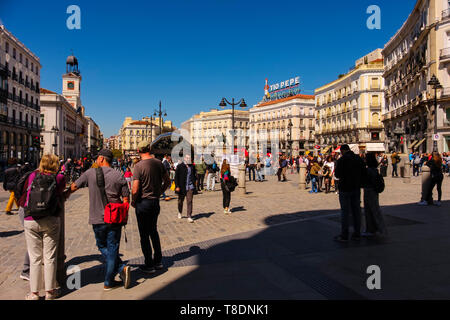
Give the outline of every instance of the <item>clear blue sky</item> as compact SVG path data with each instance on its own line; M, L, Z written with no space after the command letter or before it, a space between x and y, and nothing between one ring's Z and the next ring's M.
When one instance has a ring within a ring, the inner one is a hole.
M72 50L79 61L82 77L82 101L88 115L92 116L106 136L116 134L125 116L140 118L153 112L161 99L170 119L178 126L194 114L217 106L222 97L245 98L250 107L262 98L265 77L273 84L297 75L301 77L303 93L312 94L314 89L337 78L338 74L347 72L356 59L385 44L401 26L415 5L416 0L355 0L339 1L323 0L313 1L194 0L147 1L63 0L0 0L0 18L4 25L39 57L43 66L41 73L41 87L58 92L62 90L61 77L65 70L65 60ZM73 3L81 7L81 30L67 30L67 7ZM369 15L365 13L369 5L378 5L381 9L381 30L370 30L365 26Z

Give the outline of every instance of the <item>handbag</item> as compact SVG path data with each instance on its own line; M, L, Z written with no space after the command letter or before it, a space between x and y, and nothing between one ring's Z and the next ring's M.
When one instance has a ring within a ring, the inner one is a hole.
M103 171L101 168L95 168L96 172L97 184L100 190L104 207L104 222L107 224L113 224L126 225L128 218L129 204L128 202L122 203L123 202L117 203L108 203L107 197L105 189L105 183Z
M171 185L170 190L175 191L176 187L175 186L175 182L173 181Z

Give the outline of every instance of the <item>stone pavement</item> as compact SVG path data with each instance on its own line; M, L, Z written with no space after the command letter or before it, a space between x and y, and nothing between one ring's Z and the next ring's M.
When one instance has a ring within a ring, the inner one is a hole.
M126 229L128 242L122 237L121 252L133 267L131 290L120 288L111 292L103 292L101 258L96 247L92 228L88 224L88 190L81 190L71 196L66 205L66 264L81 267L82 289L69 292L60 299L366 299L450 298L450 278L448 274L450 259L447 254L450 244L448 232L450 199L449 195L450 179L446 177L443 187L443 207L420 207L416 205L420 198L420 178L412 178L412 184L404 184L401 179L386 179L386 189L380 198L390 234L387 239L342 245L331 240L340 230L338 196L334 194L312 194L298 189L298 174L288 175L289 182L279 183L274 176L264 183L248 182L247 187L248 194L242 197L233 192L231 204L233 211L229 216L223 214L221 191L209 192L194 197L194 224L189 224L186 218L177 219L177 199L161 203L161 213L158 225L163 249L165 269L148 277L133 268L142 262L139 238L134 211L130 211L130 219ZM19 279L25 248L23 231L17 217L1 214L0 235L0 299L23 299L28 289L28 282ZM366 288L367 267L372 264L379 265L382 273L382 290L370 291ZM9 194L0 192L0 206L5 206Z

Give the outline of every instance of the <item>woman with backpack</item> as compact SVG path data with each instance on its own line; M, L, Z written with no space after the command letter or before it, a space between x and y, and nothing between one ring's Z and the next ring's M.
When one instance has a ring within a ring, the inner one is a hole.
M374 236L377 232L383 235L387 235L387 231L379 204L379 195L384 189L384 181L377 168L379 165L374 153L368 153L366 156L367 174L367 178L364 185L364 208L366 224L366 230L362 235L368 237Z
M60 222L60 216L64 209L64 197L65 179L63 174L59 173L59 158L55 155L46 154L42 157L38 171L34 171L29 175L24 187L26 193L24 207L24 222L25 236L30 262L30 286L31 292L27 294L26 300L39 300L40 285L43 272L46 295L44 299L51 300L57 298L58 294L56 277L57 273L57 253L59 244L61 223Z
M220 176L221 187L223 196L223 203L224 213L227 214L231 213L231 210L229 209L230 205L231 198L230 181L231 176L230 167L226 159L224 159L221 167Z

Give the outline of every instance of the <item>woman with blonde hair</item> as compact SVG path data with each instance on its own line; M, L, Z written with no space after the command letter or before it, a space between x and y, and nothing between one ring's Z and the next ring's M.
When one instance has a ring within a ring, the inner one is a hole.
M31 292L27 294L26 300L40 300L39 293L41 286L42 272L44 275L44 285L46 293L45 299L50 301L58 297L58 285L56 280L57 266L57 254L59 242L60 224L60 218L61 213L64 209L64 200L65 176L59 173L59 158L55 155L47 154L42 157L38 170L32 172L29 176L24 187L26 191L24 209L25 214L24 223L25 235L30 261L30 286Z

